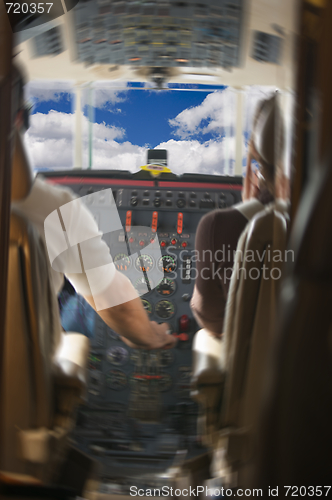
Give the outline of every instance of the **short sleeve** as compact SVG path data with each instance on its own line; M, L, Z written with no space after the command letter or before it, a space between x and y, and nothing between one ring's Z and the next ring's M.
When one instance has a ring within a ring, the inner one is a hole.
M224 314L226 302L226 297L220 281L220 270L215 260L215 250L216 211L209 213L202 218L197 229L195 246L196 248L195 256L196 260L196 280L193 295L191 302L191 308L199 324L204 327L217 334L221 334L223 325Z

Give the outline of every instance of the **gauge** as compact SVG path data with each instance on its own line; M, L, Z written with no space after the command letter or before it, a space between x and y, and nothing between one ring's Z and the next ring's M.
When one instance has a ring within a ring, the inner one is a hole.
M136 269L140 272L148 272L152 270L154 263L153 258L150 256L146 254L142 254L142 255L136 258L135 265Z
M172 386L172 379L170 375L168 374L162 374L159 379L158 382L158 387L159 391L164 392L170 390L170 389Z
M102 361L101 357L93 353L91 353L89 357L89 365L88 365L90 370L101 370L101 367Z
M171 350L165 350L160 352L160 366L162 367L166 367L172 364L174 360L174 352Z
M147 277L143 276L137 280L135 284L135 288L139 294L139 295L143 295L150 292L153 288L153 284L152 280Z
M124 365L127 361L128 357L128 350L123 347L118 346L114 346L107 351L107 360L112 364L118 366Z
M158 264L158 268L161 272L168 273L174 272L176 269L176 263L174 258L169 255L164 255L159 259Z
M160 295L165 296L169 296L173 294L176 290L176 285L175 281L168 278L163 278L159 283L157 287L156 288L157 293Z
M158 316L163 319L167 319L173 316L175 311L175 308L171 301L166 300L162 300L157 303L155 307L155 311Z
M142 303L144 308L149 315L152 314L152 307L151 303L147 300L146 299L142 299Z
M110 370L107 376L107 385L110 389L117 390L121 390L125 388L128 382L127 377L125 373L119 370Z
M118 253L114 258L114 263L117 270L122 271L126 271L130 268L131 264L131 261L127 254L122 253Z

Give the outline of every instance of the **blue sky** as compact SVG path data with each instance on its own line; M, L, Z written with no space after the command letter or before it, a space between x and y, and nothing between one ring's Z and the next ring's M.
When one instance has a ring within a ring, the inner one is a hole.
M119 142L128 140L132 143L141 146L149 145L150 148L156 148L163 140L165 142L174 137L174 128L168 122L184 110L201 104L210 92L190 91L157 91L135 90L129 90L123 94L126 100L119 107L122 112L112 112L111 114L107 108L95 109L95 121L99 123L111 123L126 130L126 135ZM212 133L204 135L204 141L208 140L212 138ZM199 134L201 140L203 140L202 134Z
M92 168L103 169L118 169L136 171L146 163L146 149L151 148L168 149L169 166L173 172L179 174L186 172L233 175L235 159L235 139L236 93L233 89L225 87L210 89L200 86L199 90L135 90L129 87L125 89L115 89L109 82L95 82L93 93L93 155ZM27 97L34 101L34 108L29 131L26 135L26 141L32 163L36 169L72 168L74 161L75 96L71 82L40 82L30 82L27 91ZM87 90L82 90L82 100L84 115L82 119L82 134L83 168L88 167L88 131L87 104L91 96ZM245 134L243 140L243 162L245 162ZM251 109L256 98L248 101Z

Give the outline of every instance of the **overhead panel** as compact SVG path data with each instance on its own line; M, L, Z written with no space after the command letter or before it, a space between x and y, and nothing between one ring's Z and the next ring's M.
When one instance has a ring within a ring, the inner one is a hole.
M171 67L206 66L230 68L239 66L239 52L241 28L243 19L243 0L207 1L201 0L199 4L193 0L158 3L154 2L94 1L79 2L74 11L74 18L78 59L88 65L97 63L112 64L125 64L137 66Z

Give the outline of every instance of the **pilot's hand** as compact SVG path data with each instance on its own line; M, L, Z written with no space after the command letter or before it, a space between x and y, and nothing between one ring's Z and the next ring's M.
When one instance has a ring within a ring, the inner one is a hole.
M157 344L161 344L156 346L155 348L170 349L174 347L175 346L177 342L177 338L171 334L170 325L166 323L159 324L154 321L150 322L152 328L158 338Z
M177 338L171 334L170 325L166 323L159 324L154 321L151 321L150 324L153 334L153 340L151 345L143 348L146 349L170 349L174 347L177 342ZM137 345L124 336L120 336L121 340L127 345L132 348L142 348L142 346Z

